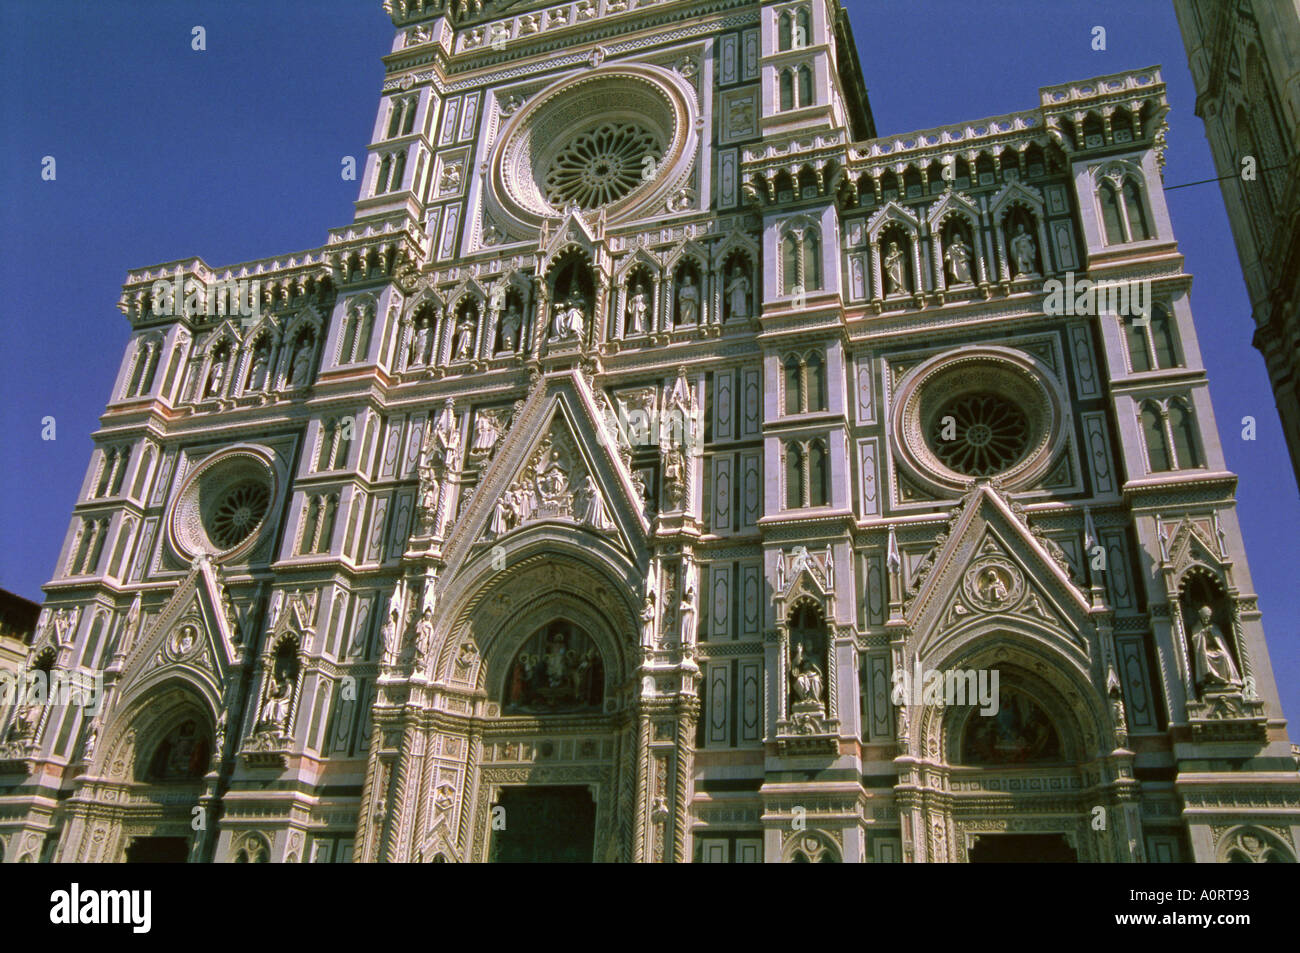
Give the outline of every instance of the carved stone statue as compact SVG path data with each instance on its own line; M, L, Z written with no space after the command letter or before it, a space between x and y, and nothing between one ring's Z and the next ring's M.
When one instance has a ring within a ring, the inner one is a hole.
M417 511L419 532L426 535L432 532L441 495L441 485L434 467L424 462L418 467L419 479L417 502Z
M730 317L734 319L744 319L749 317L749 310L748 297L750 289L750 282L741 266L737 264L733 268L726 290L730 304Z
M654 644L654 638L656 615L655 600L653 594L647 594L640 615L642 626L642 640L644 645L650 646Z
M450 397L446 402L436 425L426 438L425 449L426 464L433 467L435 475L440 478L447 470L458 465L458 457L461 443L459 429L456 425L454 403Z
M304 342L295 355L292 371L291 384L293 388L305 387L309 384L312 345L308 342Z
M225 365L224 361L218 361L213 363L211 368L207 385L204 393L204 397L219 396L224 381L225 369Z
M252 391L261 391L265 386L268 373L269 359L267 349L263 347L259 347L254 354L248 382L248 389Z
M439 192L448 192L457 190L460 186L462 177L462 172L460 163L451 163L444 168L442 172L439 184Z
M628 319L628 324L625 330L625 336L641 335L647 331L647 318L649 307L644 285L638 284L627 305L626 312Z
M1196 688L1201 695L1207 690L1234 688L1241 685L1239 674L1224 641L1221 629L1213 622L1213 612L1210 606L1202 605L1198 611L1198 621L1192 630L1190 638L1194 663L1194 676Z
M569 334L581 340L584 336L586 315L581 299L573 298L568 303L566 315Z
M83 759L89 761L94 755L97 745L99 730L99 719L97 715L88 725L83 748Z
M1035 241L1028 233L1024 224L1019 224L1017 232L1010 244L1011 253L1015 267L1015 275L1031 275L1037 273L1036 264L1037 247Z
M281 731L286 730L292 691L292 681L288 678L277 674L272 676L272 683L262 708L261 721L265 727Z
M972 256L970 248L965 243L962 237L959 233L945 251L944 258L948 266L950 280L955 284L963 284L972 283L971 260Z
M428 324L422 321L417 327L408 357L408 366L420 366L426 363L429 344L430 328Z
M500 329L502 351L513 352L518 349L518 338L522 323L522 318L518 306L512 303L501 320Z
M421 617L415 626L415 640L417 655L417 665L423 666L428 658L433 646L434 623L433 618L433 609L426 605Z
M905 264L904 257L896 242L891 241L884 260L887 294L901 294L906 292L905 279Z
M474 437L471 446L471 455L490 455L495 448L501 433L501 423L495 414L485 411L479 411L476 420Z
M685 646L694 644L697 620L696 590L693 571L688 569L685 573L684 587L678 609L681 625L681 644Z
M666 496L670 508L677 508L683 501L686 491L686 480L685 459L680 447L672 446L663 453L663 476Z
M381 634L383 643L383 664L389 666L396 665L400 657L402 638L400 610L396 604L390 604L389 615L382 628Z
M797 643L790 667L790 676L796 704L810 703L821 704L823 687L822 672L816 664L805 658L803 643Z
M514 514L512 506L512 496L515 491L512 489L508 489L495 501L493 514L490 525L489 530L494 537L503 535L512 528L514 521Z
M699 311L699 288L694 285L691 274L689 272L684 275L682 284L679 286L677 296L679 320L679 325L694 325L698 323Z
M456 344L453 360L467 360L472 357L474 332L474 321L467 315L462 315L456 326Z
M578 517L584 522L601 531L606 531L614 529L614 524L606 509L605 503L595 480L589 472L584 479L579 492L580 498L578 509Z
M560 458L559 450L552 449L549 457L538 469L536 483L539 494L544 502L549 503L558 502L568 490L569 482L567 471Z

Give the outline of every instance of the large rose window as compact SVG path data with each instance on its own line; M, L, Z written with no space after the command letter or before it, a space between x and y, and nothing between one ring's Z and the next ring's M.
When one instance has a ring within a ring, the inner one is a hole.
M987 392L961 395L941 407L928 439L931 450L952 470L970 476L991 476L1009 469L1019 462L1028 446L1031 429L1027 416L1019 406L1000 394Z
M976 479L997 477L1005 490L1027 489L1045 476L1065 441L1064 412L1066 401L1051 372L1034 357L1010 348L989 346L965 348L933 357L906 374L898 385L892 424L897 460L915 481L942 495L962 491Z
M524 105L508 119L490 165L490 183L485 195L491 211L529 230L564 214L566 209L575 205L586 211L600 209L609 221L664 212L668 199L687 182L699 142L694 95L680 75L646 64L621 64L567 77L531 95L523 88Z
M577 136L553 160L543 180L547 201L556 208L576 204L585 210L610 204L624 197L653 175L662 156L662 147L656 135L634 123L609 120Z
M273 454L263 448L252 445L240 445L209 457L189 474L177 495L170 522L172 539L178 553L188 560L204 552L225 560L246 554L256 544L271 521L271 509L279 480Z
M259 526L266 513L270 498L269 488L266 482L261 480L248 480L227 489L205 517L205 527L211 540L224 549L232 548L247 539Z

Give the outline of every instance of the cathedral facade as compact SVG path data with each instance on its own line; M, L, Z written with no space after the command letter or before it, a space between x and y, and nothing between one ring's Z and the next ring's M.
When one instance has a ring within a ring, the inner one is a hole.
M1252 340L1264 358L1298 483L1300 478L1300 175L1297 171L1300 141L1300 8L1294 3L1259 0L1175 0L1175 7L1197 93L1196 112L1204 122L1251 303L1254 332Z
M27 659L32 674L100 677L95 706L9 703L0 722L0 841L5 861L426 862L569 860L673 862L946 862L1028 858L1091 861L1294 861L1300 829L1300 792L1216 428L1184 271L1161 186L1167 100L1157 67L1042 88L1032 109L904 135L877 134L846 13L836 0L388 0L396 31L353 220L312 250L217 269L194 257L130 272L119 305L133 330Z

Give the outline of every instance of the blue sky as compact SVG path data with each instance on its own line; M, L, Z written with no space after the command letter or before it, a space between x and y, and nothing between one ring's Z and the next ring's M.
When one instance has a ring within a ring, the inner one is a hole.
M0 586L38 600L53 567L88 460L92 441L130 330L115 305L126 270L193 255L217 266L309 248L323 243L328 228L350 222L357 183L340 179L342 156L364 157L393 30L378 0L105 2L63 5L40 0L6 0L0 7L0 138L0 264L10 290L0 301L0 413L8 465L0 469ZM1172 7L1168 0L1020 0L848 0L878 130L890 134L1033 108L1040 86L1161 63L1171 103L1167 186L1215 176ZM1261 358L1250 344L1249 306L1217 184L1169 192L1170 213L1194 282L1192 303L1229 466L1240 475L1239 512L1285 710L1300 716L1300 587L1296 586L1300 504ZM1250 414L1258 421L1258 440L1240 440L1240 419ZM41 181L41 159L49 154L57 161L57 180ZM207 51L191 50L191 29L205 26ZM41 440L41 418L57 421L57 440ZM1092 50L1093 27L1106 27L1107 50Z

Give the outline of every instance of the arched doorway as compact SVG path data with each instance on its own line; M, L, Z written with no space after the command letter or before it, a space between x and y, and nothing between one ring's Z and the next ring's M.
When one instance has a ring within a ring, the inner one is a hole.
M916 767L904 765L898 797L908 809L913 858L936 862L1088 862L1114 859L1111 841L1123 827L1118 811L1111 811L1108 831L1099 837L1090 827L1096 805L1111 805L1115 796L1107 785L1108 771L1095 771L1099 759L1112 751L1102 695L1087 679L1082 667L1040 638L1005 629L968 633L965 651L957 650L922 667L979 689L980 703L924 705L912 749ZM1101 738L1109 743L1103 753Z
M638 722L633 711L636 567L595 534L548 520L504 536L508 568L493 570L487 549L446 585L428 668L407 682L381 679L376 715L376 738L365 792L367 819L358 830L365 860L481 862L496 860L602 861L631 859L631 817L636 809ZM428 699L417 709L407 698ZM528 828L551 824L548 834Z
M526 719L519 726L547 735L554 731L568 733L575 719L602 719L605 696L605 664L598 645L581 626L562 616L541 626L519 646L509 666L500 699L500 710L506 723L515 718ZM592 862L593 856L597 805L590 786L528 783L499 785L490 813L488 858L494 862ZM537 751L545 758L566 755L565 747L561 741L541 740Z
M59 860L75 862L187 862L196 851L194 821L201 814L207 827L215 827L215 819L206 816L213 786L214 720L209 706L189 685L174 680L126 700L106 727L105 738L84 777L93 794L85 797L79 789L70 800L71 821Z

